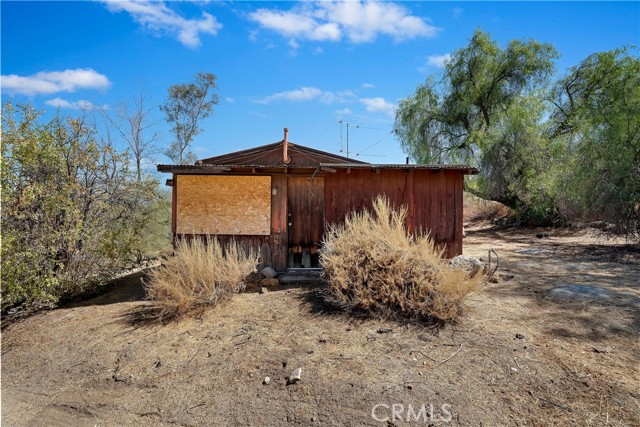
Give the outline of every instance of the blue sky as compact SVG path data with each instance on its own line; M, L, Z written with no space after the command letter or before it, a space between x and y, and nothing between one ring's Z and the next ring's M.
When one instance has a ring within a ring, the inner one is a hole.
M169 85L191 81L197 72L213 72L218 78L220 103L202 124L204 131L194 142L194 152L201 158L282 140L282 128L289 127L292 142L339 154L341 149L339 120L350 122L350 156L374 163L403 163L405 156L391 133L394 106L429 75L439 76L443 58L466 44L476 27L488 32L502 45L515 38L530 38L553 44L561 55L557 63L558 76L590 54L640 42L640 2L345 2L162 2L158 1L80 2L35 2L1 1L1 63L3 100L28 102L52 115L58 106L63 113L74 116L101 106L111 112L121 102L129 102L143 84L154 113L161 146L169 144L171 136L157 105L164 102ZM346 144L346 129L343 125L342 155ZM167 162L163 156L156 155L153 162Z

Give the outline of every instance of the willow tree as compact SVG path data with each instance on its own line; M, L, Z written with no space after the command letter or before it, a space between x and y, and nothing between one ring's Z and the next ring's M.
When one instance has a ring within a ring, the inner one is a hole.
M481 166L486 182L495 184L483 188L486 196L514 207L526 203L517 189L530 184L521 182L513 184L513 180L530 176L534 164L522 164L529 159L522 151L528 143L545 144L536 137L540 105L531 99L547 85L558 53L551 45L533 40L512 40L503 49L487 33L477 30L467 46L453 53L440 80L430 78L418 86L414 95L402 100L396 113L394 131L406 153L417 163L443 163L468 162Z
M563 150L560 160L566 168L558 181L561 206L570 215L579 215L593 219L602 219L613 225L613 230L640 240L640 59L631 55L627 49L617 49L612 51L593 54L574 67L554 86L552 100L555 108L551 117L554 138L562 143Z

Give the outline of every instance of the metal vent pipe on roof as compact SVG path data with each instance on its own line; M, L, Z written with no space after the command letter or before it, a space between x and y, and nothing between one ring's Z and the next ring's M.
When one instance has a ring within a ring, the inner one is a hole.
M288 165L291 161L291 159L288 154L288 128L284 128L283 152L283 162Z

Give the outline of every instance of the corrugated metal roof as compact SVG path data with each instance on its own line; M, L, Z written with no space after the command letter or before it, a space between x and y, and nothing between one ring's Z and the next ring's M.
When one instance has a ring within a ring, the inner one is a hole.
M199 160L205 164L231 164L240 165L245 163L254 162L261 158L266 157L273 153L280 154L283 146L283 141L273 143L208 158ZM309 160L316 165L323 161L338 162L347 161L345 162L364 164L367 162L351 159L335 154L308 147L289 141L288 149L291 156L297 157L296 154L301 155L298 160L305 159ZM279 166L271 160L268 164L260 163L263 166Z
M318 167L322 168L337 169L396 169L437 170L454 170L464 172L468 174L478 174L479 172L476 168L466 165L428 165L406 164L373 164L351 163L321 163L317 166L276 165L269 166L256 164L226 164L214 165L210 164L190 165L167 165L163 164L157 165L157 170L161 172L188 171L205 171L215 170L222 171L234 169L307 169L312 170Z
M325 167L335 169L406 169L439 170L456 170L465 171L471 174L477 174L479 171L475 168L468 165L429 165L407 164L360 164L352 163L354 164L344 163L320 163L321 168Z

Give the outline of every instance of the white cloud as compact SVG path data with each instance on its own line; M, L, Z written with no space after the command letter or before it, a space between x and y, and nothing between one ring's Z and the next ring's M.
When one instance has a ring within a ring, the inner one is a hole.
M45 104L58 108L66 109L83 110L88 110L105 109L108 107L105 105L101 106L97 106L90 102L82 99L75 101L70 101L57 97L55 98L50 100L45 101Z
M360 101L362 103L366 106L366 110L371 113L382 112L392 117L394 116L396 106L388 101L381 97L376 97L374 98L361 98Z
M317 101L327 104L342 102L347 102L351 100L356 96L352 91L341 91L337 92L327 91L323 91L314 87L302 87L294 90L279 92L263 98L254 100L253 103L268 104L275 101L287 101L294 102Z
M359 1L333 1L299 5L287 11L276 9L259 9L249 15L250 19L256 22L264 29L274 31L289 39L300 39L316 41L337 41L346 38L353 43L361 43L374 41L380 35L386 35L391 37L396 41L401 41L418 37L431 37L436 35L438 29L422 18L411 15L407 9L394 3L375 0L366 2Z
M337 110L336 109L335 113L339 119L344 118L342 117L348 116L353 114L351 110L348 108L343 108L345 109Z
M222 26L215 17L206 12L202 12L202 19L189 19L181 16L161 1L142 0L138 1L130 0L103 0L109 10L113 12L127 11L135 21L144 27L152 31L159 33L166 33L175 35L180 42L184 45L191 48L195 48L201 45L200 34L205 34L216 35Z
M333 92L329 91L323 92L320 98L320 101L327 104L337 103L348 102L354 98L356 94L351 91L346 90L346 91Z
M312 51L313 55L320 55L325 53L323 49L321 47L317 47Z
M442 55L431 55L427 57L427 65L432 66L439 68L444 68L447 62L451 60L452 55L447 53ZM422 67L418 70L422 72L427 72L427 67Z
M259 9L249 15L250 19L256 22L263 28L275 31L286 37L291 39L300 38L319 41L324 41L329 40L336 41L340 39L341 34L336 24L323 24L318 22L312 15L309 10L297 12L289 11L274 11L267 9Z
M51 94L61 92L73 92L79 89L106 89L112 84L105 75L99 73L92 69L79 69L68 69L63 71L39 72L30 76L21 76L13 74L7 75L2 75L0 82L3 89L10 93L31 96L42 94Z
M457 18L462 14L463 10L462 8L458 7L454 7L453 10L453 14L455 18Z
M364 83L363 85L362 83L362 88L367 89L371 89L375 87L375 85L370 83Z
M235 99L231 97L225 97L225 101L228 103L235 103Z
M427 59L427 64L435 66L439 68L443 68L447 62L451 60L451 54L446 54L442 55L430 55Z
M312 87L303 87L294 90L279 92L257 100L254 100L255 103L266 104L275 101L295 101L293 102L310 101L316 99L322 94L322 90Z
M298 49L299 45L297 41L292 39L293 40L289 40L288 44L290 48L294 50L297 49Z

